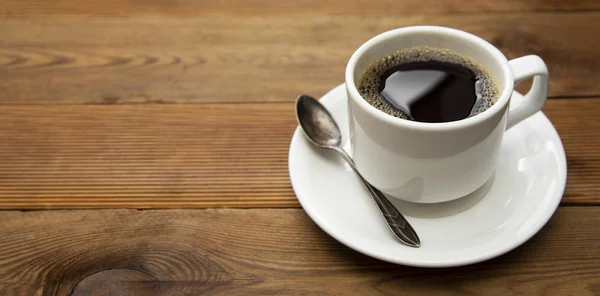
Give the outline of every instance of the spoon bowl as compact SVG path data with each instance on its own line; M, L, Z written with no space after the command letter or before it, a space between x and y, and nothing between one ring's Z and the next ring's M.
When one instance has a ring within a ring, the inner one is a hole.
M296 109L297 119L308 139L316 145L324 148L339 147L341 143L341 133L337 124L327 109L315 99L307 95L302 94L297 100Z

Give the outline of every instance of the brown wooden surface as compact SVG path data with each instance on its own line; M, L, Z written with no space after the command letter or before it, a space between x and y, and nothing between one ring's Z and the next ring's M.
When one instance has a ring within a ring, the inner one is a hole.
M386 30L409 25L430 24L454 27L477 34L497 46L510 58L536 53L546 60L551 74L550 96L600 96L600 76L597 49L600 43L597 33L600 29L600 12L546 13L510 13L506 14L353 16L309 15L302 22L297 19L303 17L259 15L255 16L207 16L191 18L157 17L115 18L96 18L73 17L42 19L10 19L1 23L2 39L0 46L0 105L104 104L156 103L293 102L300 92L323 93L342 82L345 65L354 50L371 37Z
M296 126L293 103L277 104L209 104L185 105L60 106L0 107L0 208L15 208L132 207L139 208L192 207L299 207L290 184L287 167L287 159L291 136ZM600 179L600 137L596 136L600 128L600 100L596 98L550 99L544 109L561 136L568 156L569 181L562 201L571 204L600 204L600 182L589 182Z
M153 211L119 210L4 212L0 219L4 230L0 252L0 292L4 295L32 295L41 291L49 295L102 295L200 295L204 293L222 295L443 295L509 295L590 296L599 294L598 275L600 271L600 242L597 235L597 227L600 222L600 207L568 207L559 209L547 226L529 242L512 252L490 261L466 267L445 269L426 269L405 267L382 262L360 254L342 245L319 230L302 210L175 210Z
M325 295L600 295L600 154L600 86L599 61L600 1L591 0L567 1L519 0L497 1L377 0L365 1L185 0L25 1L9 0L0 3L0 295L10 295ZM392 28L420 24L445 25L475 33L499 47L509 58L538 53L550 67L550 98L544 109L561 136L568 158L568 181L561 207L542 231L524 245L496 259L466 267L446 269L418 269L389 264L358 254L327 236L299 209L287 173L287 153L295 124L292 102L301 91L320 96L343 81L344 66L353 51L370 37ZM126 209L56 210L62 208L134 208ZM143 208L193 208L197 209L137 210Z
M175 1L165 0L93 0L87 1L83 4L77 0L46 1L42 0L23 1L17 0L5 0L0 11L0 16L7 17L46 17L50 15L121 16L144 15L153 14L183 16L194 16L212 14L226 14L241 15L264 14L272 15L283 14L289 14L322 13L335 15L354 14L378 15L383 14L430 13L481 12L530 11L559 11L600 10L600 3L594 0L572 0L568 1L550 0L465 1L405 0L401 1L389 0L354 1L334 0L327 1L311 0L305 0L293 2L282 2L266 0L255 0L251 1L237 0L222 1L216 0L179 0Z

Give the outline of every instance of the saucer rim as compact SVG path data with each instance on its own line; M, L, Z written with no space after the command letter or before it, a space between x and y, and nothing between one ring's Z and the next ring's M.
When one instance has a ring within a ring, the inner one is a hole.
M307 199L301 197L309 194L299 182L299 178L294 178L292 164L292 147L299 144L297 142L303 135L298 125L295 129L290 143L290 147L288 153L288 171L291 183L295 194L302 208L313 221L325 232L339 242L353 250L368 256L391 263L417 267L438 268L454 267L468 265L489 260L507 253L522 245L530 239L544 227L554 214L559 206L565 191L567 178L567 167L566 156L563 144L557 130L547 116L542 111L538 111L551 129L549 136L553 137L552 141L558 144L556 148L558 175L559 184L551 197L555 203L549 202L546 212L537 221L533 227L530 227L528 232L511 243L504 245L480 255L475 255L469 258L462 258L432 261L412 260L410 258L394 257L387 256L373 251L356 247L354 243L347 239L344 234L337 231L332 227L327 226L328 223L312 208L306 204ZM322 102L334 101L336 97L335 92L341 92L340 88L346 89L343 82L329 91L318 100ZM523 96L514 90L513 95ZM524 120L524 122L530 119L531 117Z

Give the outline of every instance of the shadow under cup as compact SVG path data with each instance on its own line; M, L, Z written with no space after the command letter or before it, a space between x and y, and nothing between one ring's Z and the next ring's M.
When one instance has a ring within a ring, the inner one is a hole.
M493 174L506 125L508 104L514 83L507 59L498 49L479 37L462 31L441 27L420 26L397 29L383 33L366 42L353 54L346 68L346 81L351 148L354 160L362 175L373 185L388 195L407 201L422 203L433 203L449 201L468 195L484 185ZM470 58L486 69L498 87L499 95L494 105L480 114L458 121L439 123L427 123L406 120L394 117L372 106L360 96L355 84L363 72L372 62L397 50L417 46L424 46L448 49Z

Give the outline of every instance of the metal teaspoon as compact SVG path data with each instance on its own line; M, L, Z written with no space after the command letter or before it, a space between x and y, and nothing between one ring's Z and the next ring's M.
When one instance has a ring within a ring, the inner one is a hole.
M350 166L365 186L381 212L391 231L400 242L408 246L415 247L420 247L420 241L416 233L412 227L399 211L392 204L383 193L366 181L358 171L352 159L341 147L341 133L337 124L331 115L323 105L317 99L305 94L301 94L296 101L296 111L297 119L306 137L314 144L319 147L334 150L339 153L342 157Z

